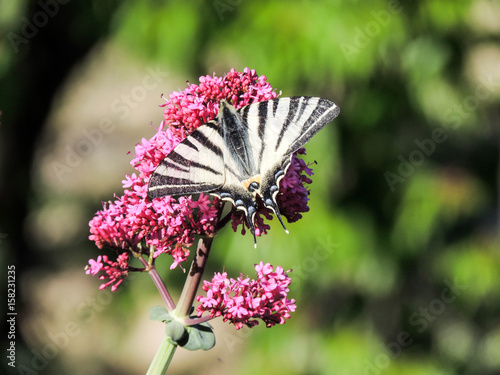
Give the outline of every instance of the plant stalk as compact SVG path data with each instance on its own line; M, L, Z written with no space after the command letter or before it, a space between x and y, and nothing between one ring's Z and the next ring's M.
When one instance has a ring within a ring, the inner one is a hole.
M165 336L148 370L147 375L161 375L165 374L172 359L176 351L177 345L171 342L168 336Z
M223 201L217 199L214 203L218 210L217 219L214 225L215 230L211 235L201 237L198 243L195 255L193 260L175 312L175 316L182 321L186 320L190 314L197 291L200 284L203 273L206 266L212 243L215 236L222 227L219 226L224 205Z
M150 276L158 290L166 306L168 312L173 312L176 307L174 302L170 295L166 286L157 271L154 265L149 265L147 261L140 256L140 260L148 271L149 276Z
M179 318L183 318L188 317L196 295L206 265L213 240L213 237L202 237L199 241L193 261L190 269L176 309L175 315Z

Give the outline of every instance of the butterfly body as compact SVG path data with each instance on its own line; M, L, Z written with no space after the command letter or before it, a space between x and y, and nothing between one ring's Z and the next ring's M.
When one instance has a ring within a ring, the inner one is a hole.
M279 182L284 176L291 162L292 155L300 148L315 134L338 115L340 109L332 102L325 99L310 97L289 97L260 102L236 109L225 101L221 101L217 118L201 126L171 151L154 172L149 183L148 194L151 199L168 195L186 195L205 192L230 202L238 209L244 211L251 231L255 238L254 217L257 210L257 195L261 198L263 203L274 212L285 230L276 200L279 189Z

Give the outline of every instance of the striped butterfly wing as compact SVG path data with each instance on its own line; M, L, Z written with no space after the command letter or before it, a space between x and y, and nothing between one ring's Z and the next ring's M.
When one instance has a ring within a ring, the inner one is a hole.
M149 183L149 196L153 198L169 195L183 195L206 192L231 202L236 208L245 212L249 226L255 240L254 217L257 210L256 196L259 195L266 206L272 209L285 229L276 201L280 181L284 176L291 161L292 154L300 148L339 114L339 108L329 100L312 97L291 97L277 99L251 104L237 110L222 100L217 118L199 128L178 145L162 162L154 172Z
M290 161L291 155L307 143L314 135L339 114L339 107L329 100L313 97L290 97L270 100L245 107L241 109L249 130L252 144L258 144L258 158L257 163L261 171L270 171L275 165Z
M169 195L186 195L212 191L221 187L224 183L224 163L222 151L223 140L220 134L221 129L216 122L212 121L201 126L172 150L159 165L153 173L149 181L148 194L151 199Z
M262 199L265 205L274 211L282 226L286 229L280 215L276 201L276 197L279 191L279 182L285 175L291 161L292 154L303 146L320 130L335 118L339 114L340 110L336 104L328 100L315 97L290 97L271 100L250 105L240 109L243 118L249 129L250 141L254 147L255 163L261 182L257 193ZM253 217L249 220L253 223Z

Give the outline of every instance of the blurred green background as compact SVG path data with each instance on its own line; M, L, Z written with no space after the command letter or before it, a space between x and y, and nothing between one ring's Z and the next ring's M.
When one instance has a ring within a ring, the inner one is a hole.
M104 202L122 193L121 180L133 171L129 164L135 143L152 136L162 120L161 94L185 88L187 80L195 84L199 76L250 67L262 75L284 96L311 95L333 99L341 108L341 115L307 145L307 162L315 162L309 214L289 227L290 236L273 220L270 235L260 238L254 251L251 238L225 229L214 244L206 278L223 269L231 276L253 273L253 264L261 260L292 269L291 297L297 299L297 311L284 326L237 331L215 319L216 347L206 353L177 350L169 374L246 374L500 374L500 237L499 233L500 133L500 3L492 0L354 1L262 1L226 0L204 1L39 1L0 2L0 238L2 279L9 265L15 265L17 286L16 369L9 368L4 356L0 367L15 374L144 374L163 336L163 326L148 319L149 308L162 303L147 275L135 274L115 293L98 290L99 281L83 273L88 260L102 253L88 239L88 222ZM159 260L159 269L174 297L178 299L185 275L178 269L169 272L170 259Z

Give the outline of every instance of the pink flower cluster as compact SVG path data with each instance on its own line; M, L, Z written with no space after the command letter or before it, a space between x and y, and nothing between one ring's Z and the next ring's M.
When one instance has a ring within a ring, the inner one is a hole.
M101 285L99 288L101 290L111 285L111 290L115 291L128 274L128 253L122 253L117 258L116 262L111 261L106 255L98 257L96 261L91 259L89 262L89 266L86 267L86 274L96 275L101 271L104 273L99 276L100 280L109 279L109 281Z
M277 198L277 202L281 215L287 218L288 222L292 223L302 218L302 212L309 211L308 201L309 191L304 184L313 183L309 176L313 175L313 171L305 161L297 157L297 154L306 155L306 148L301 148L292 157L291 163L287 170L286 174L280 182L280 189ZM264 222L264 217L268 220L272 220L272 211L268 208L260 201L258 201L258 210L255 219L255 231L257 236L267 233L270 226ZM233 211L232 216L232 226L235 233L238 229L238 225L242 225L241 233L246 234L247 221L242 211Z
M191 196L175 198L167 197L150 200L147 196L147 189L149 178L158 165L185 137L202 124L216 117L220 100L225 99L237 108L256 102L272 99L278 96L264 76L258 76L255 71L245 68L243 72L238 72L233 69L222 77L208 76L200 77L200 84L189 84L185 90L171 93L164 106L164 119L157 133L149 140L143 139L135 147L135 156L131 163L139 174L126 175L123 182L124 192L123 196L115 196L115 201L103 203L103 207L90 222L90 240L94 241L99 248L110 247L120 254L130 252L135 256L153 251L155 257L163 253L170 254L173 258L172 269L186 260L189 255L189 248L193 243L195 235L211 234L216 230L218 211L215 207L216 197L211 200L203 193L196 200ZM286 175L282 180L278 202L281 213L291 222L301 218L301 212L307 212L308 191L303 185L312 182L307 176L313 173L303 161L294 157ZM261 215L270 221L271 217L268 208L262 207L256 215L256 231L258 235L265 233L269 227ZM247 225L241 211L231 215L235 232L239 224L243 224L243 234ZM111 278L112 273L107 272L104 276L115 282L120 280ZM121 262L118 271L123 271L124 266Z
M277 324L284 324L286 320L290 318L290 313L296 310L295 300L287 300L288 287L291 281L286 272L279 265L274 272L272 265L261 262L254 267L257 273L257 280L252 280L241 275L237 280L227 278L226 272L215 274L211 282L205 281L202 289L207 292L206 297L198 296L197 300L201 303L197 308L199 317L205 312L209 312L209 318L222 316L224 322L229 321L234 324L237 331L245 325L251 328L259 323L257 319L261 319L269 328Z
M170 197L149 201L147 197L147 182L133 174L132 176L126 176L124 187L131 185L132 189L124 189L124 196L116 197L114 202L103 203L103 210L97 212L95 217L89 222L91 234L88 238L94 241L99 248L109 247L114 249L118 252L123 250L135 253L148 253L153 245L155 257L162 253L169 253L174 259L172 269L189 257L189 248L193 243L195 235L213 232L217 213L215 208L207 195L201 194L196 202L192 197L181 197L177 200Z
M200 76L200 85L190 84L184 91L170 93L168 102L161 106L165 107L164 112L165 123L178 138L183 139L189 134L203 124L216 117L218 112L218 103L224 99L237 108L250 104L276 98L277 94L264 76L258 76L254 69L245 68L242 74L233 69L223 77Z

